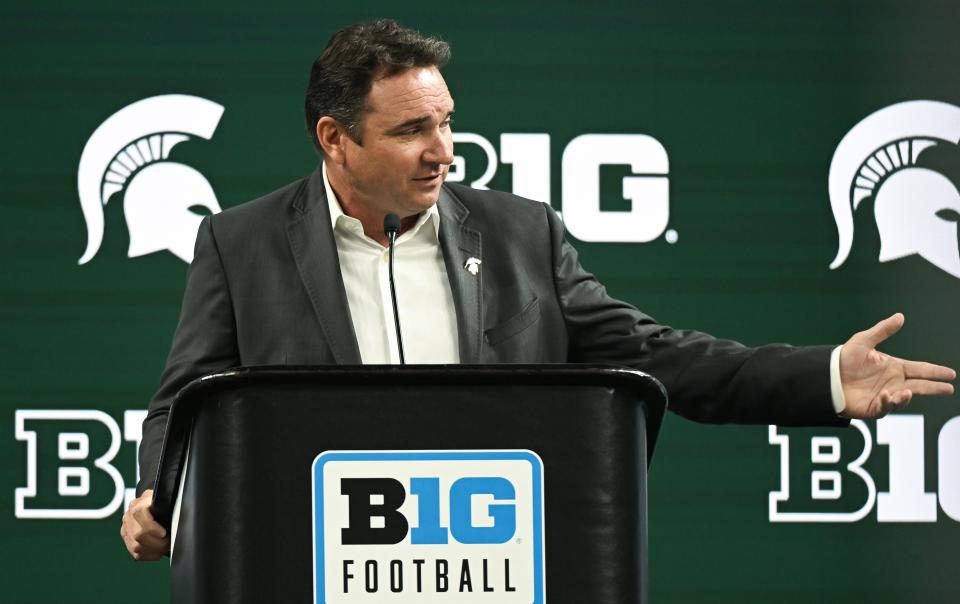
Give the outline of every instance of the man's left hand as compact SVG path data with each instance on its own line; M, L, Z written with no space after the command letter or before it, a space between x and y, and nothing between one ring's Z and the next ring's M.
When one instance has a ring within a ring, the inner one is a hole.
M843 346L840 353L840 376L846 406L841 416L849 418L876 419L884 416L893 410L905 406L914 395L952 395L955 389L948 381L956 380L956 372L950 368L925 362L905 360L880 352L875 348L902 328L905 318L903 314L897 313L865 331L854 334Z

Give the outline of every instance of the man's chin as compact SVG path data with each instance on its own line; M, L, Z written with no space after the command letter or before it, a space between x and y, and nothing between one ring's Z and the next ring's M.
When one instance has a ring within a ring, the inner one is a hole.
M426 210L435 205L439 199L441 187L438 185L434 190L427 192L421 191L417 191L410 195L407 200L407 204L408 209L412 210L416 208L415 213L419 213Z

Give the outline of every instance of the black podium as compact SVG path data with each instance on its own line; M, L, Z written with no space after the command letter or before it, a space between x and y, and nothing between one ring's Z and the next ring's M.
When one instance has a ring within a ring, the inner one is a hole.
M241 368L201 378L185 388L172 406L155 487L154 514L172 532L171 601L177 603L452 602L609 604L647 601L646 475L667 401L662 385L648 375L623 368L564 366L379 366L311 368Z

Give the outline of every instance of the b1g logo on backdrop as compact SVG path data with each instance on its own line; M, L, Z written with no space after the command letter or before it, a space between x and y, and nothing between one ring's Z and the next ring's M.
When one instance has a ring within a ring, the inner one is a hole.
M942 102L919 100L900 103L884 108L868 116L851 129L840 142L832 159L829 175L829 196L839 235L838 253L829 268L835 269L842 265L850 253L854 237L853 213L864 200L872 197L875 221L880 238L879 262L886 262L916 254L955 277L960 278L960 246L958 242L957 223L960 218L960 193L952 181L942 174L917 163L923 153L941 143L960 144L960 108Z
M776 426L769 426L769 443L779 451L779 488L769 493L769 522L847 523L862 520L875 510L877 522L937 522L939 507L948 518L960 522L960 417L952 418L941 426L930 425L922 415L895 414L876 421L876 437L862 420L851 421L852 429L838 429L828 433L813 429L791 429L783 431ZM927 453L936 452L937 468L929 473L936 476L935 488L928 483Z
M669 162L666 150L657 139L645 134L590 134L578 135L565 146L562 158L562 211L565 228L580 241L640 243L652 241L665 233L669 244L677 241L677 231L667 229L669 218ZM499 163L497 151L488 139L476 133L453 132L455 158L446 180L452 182L467 182L472 188L487 189L501 162L512 166L512 192L517 195L550 204L551 200L550 134L544 133L504 133L500 135ZM608 211L601 208L602 194L600 172L603 166L629 166L630 174L621 178L622 197L630 203L626 211ZM469 166L461 150L467 145L476 145L485 157L485 170L479 174ZM475 178L467 179L468 172Z
M15 488L15 516L21 519L102 519L124 509L135 496L134 486L139 477L136 459L142 436L142 424L147 412L143 410L125 410L120 422L101 410L47 409L17 409L15 413L15 439L24 443L26 450L25 485ZM124 473L128 475L135 470L130 488L125 484Z
M541 459L530 450L504 451L329 451L318 455L313 466L314 583L316 604L339 604L361 602L536 604L544 602L543 471Z
M104 207L113 194L123 191L123 210L129 234L128 257L134 257L167 250L189 263L192 259L197 231L204 214L220 212L220 206L210 184L205 177L192 167L168 159L174 146L195 137L210 140L224 111L223 106L200 97L172 94L146 98L124 107L105 120L91 135L82 152L78 170L78 193L87 228L88 242L79 264L86 264L97 253L104 236Z

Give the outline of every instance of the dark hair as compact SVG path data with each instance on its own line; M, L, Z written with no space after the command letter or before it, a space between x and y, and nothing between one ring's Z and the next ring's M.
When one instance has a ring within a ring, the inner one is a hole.
M316 133L316 124L321 117L329 115L345 127L349 136L359 143L361 139L360 119L366 108L366 100L374 78L391 76L413 67L444 67L450 58L450 46L441 39L423 36L418 32L404 27L390 18L352 25L338 31L332 36L323 52L313 63L305 99L305 115L307 130L317 150L322 152Z

